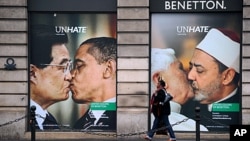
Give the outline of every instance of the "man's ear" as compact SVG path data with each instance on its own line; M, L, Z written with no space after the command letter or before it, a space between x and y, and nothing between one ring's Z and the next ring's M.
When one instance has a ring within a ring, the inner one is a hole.
M161 76L160 77L160 72L155 72L152 77L152 80L150 80L154 82L152 83L156 86L157 86L157 82L158 83Z
M31 64L30 65L30 79L31 83L35 83L36 85L37 81L37 77L38 69L35 65Z
M159 80L163 80L165 83L165 87L163 88L167 89L168 87L167 81L163 79L165 78L162 77L162 73L161 75L160 72L155 72L152 77L152 80L155 86L157 86L157 82L158 84Z
M114 60L108 60L105 64L105 69L103 73L104 78L108 78L113 77L117 74L115 73L116 71L116 61Z
M223 79L222 82L224 85L228 85L228 84L232 83L233 80L235 75L236 75L236 73L234 69L230 68L226 70L222 73L223 77L222 75Z

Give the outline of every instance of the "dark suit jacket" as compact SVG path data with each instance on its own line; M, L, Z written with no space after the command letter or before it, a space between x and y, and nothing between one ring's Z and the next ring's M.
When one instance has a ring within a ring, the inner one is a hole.
M95 118L90 118L88 112L89 114L89 109L81 118L77 120L73 128L75 129L79 129L91 131L116 131L116 111L105 111L102 116L97 122L94 126L94 124Z
M48 113L48 114L45 118L44 116L45 119L43 123L43 126L44 130L60 129L59 128L58 124L54 116L50 113ZM36 129L40 129L41 128L37 125L37 121L35 121L35 127Z
M152 105L152 112L156 118L157 117L164 115L170 115L171 110L170 107L170 102L168 102L172 99L169 99L165 101L166 97L166 90L161 89L157 91L157 96L154 96L154 99Z
M218 103L238 103L239 105L240 110L238 111L208 111L208 105L206 104L199 104L199 102L195 101L190 101L183 106L182 109L181 113L193 119L195 119L195 115L196 115L195 111L195 107L200 107L200 124L201 124L207 127L209 131L229 131L229 126L235 124L241 124L241 95L238 90L236 94L228 99L225 100Z

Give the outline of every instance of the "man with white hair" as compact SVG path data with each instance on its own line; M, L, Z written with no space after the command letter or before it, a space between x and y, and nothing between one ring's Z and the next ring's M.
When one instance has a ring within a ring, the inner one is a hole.
M173 124L181 121L188 118L180 113L181 110L181 106L194 96L192 88L189 82L188 83L187 75L184 69L183 68L182 64L175 56L175 52L173 49L169 48L162 49L160 48L152 48L151 51L151 95L153 94L156 89L156 88L159 78L165 81L166 85L165 88L169 94L170 93L173 97L173 99L174 100L170 101L171 109L171 113L169 117L169 120L171 124ZM191 119L188 119L188 120L177 125L174 125L173 128L176 131L195 131L195 121ZM201 125L200 127L201 131L208 131L205 127Z
M240 39L237 34L231 31L223 29L218 29L212 28L207 34L203 40L198 44L195 50L192 58L190 62L190 71L188 75L188 79L192 81L192 85L194 92L195 96L195 100L199 101L201 109L201 116L211 119L210 120L206 120L201 119L201 123L202 123L210 129L214 131L219 130L228 130L228 126L231 124L240 124L240 96L239 92L240 68Z

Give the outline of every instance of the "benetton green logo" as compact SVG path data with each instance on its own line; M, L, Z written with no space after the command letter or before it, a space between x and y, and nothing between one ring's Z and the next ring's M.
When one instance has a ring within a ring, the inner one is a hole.
M90 104L90 109L93 110L100 110L115 111L116 109L116 103L112 102L94 102Z
M212 111L215 112L239 112L240 110L239 103L214 103L212 107Z

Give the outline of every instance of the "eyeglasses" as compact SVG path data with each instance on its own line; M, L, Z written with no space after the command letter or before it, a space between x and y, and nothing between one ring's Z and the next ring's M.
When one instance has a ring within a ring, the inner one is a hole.
M70 72L73 68L73 64L72 61L68 61L67 63L62 65L58 64L41 64L39 65L51 66L62 67L63 69L63 71L64 75L65 75Z

